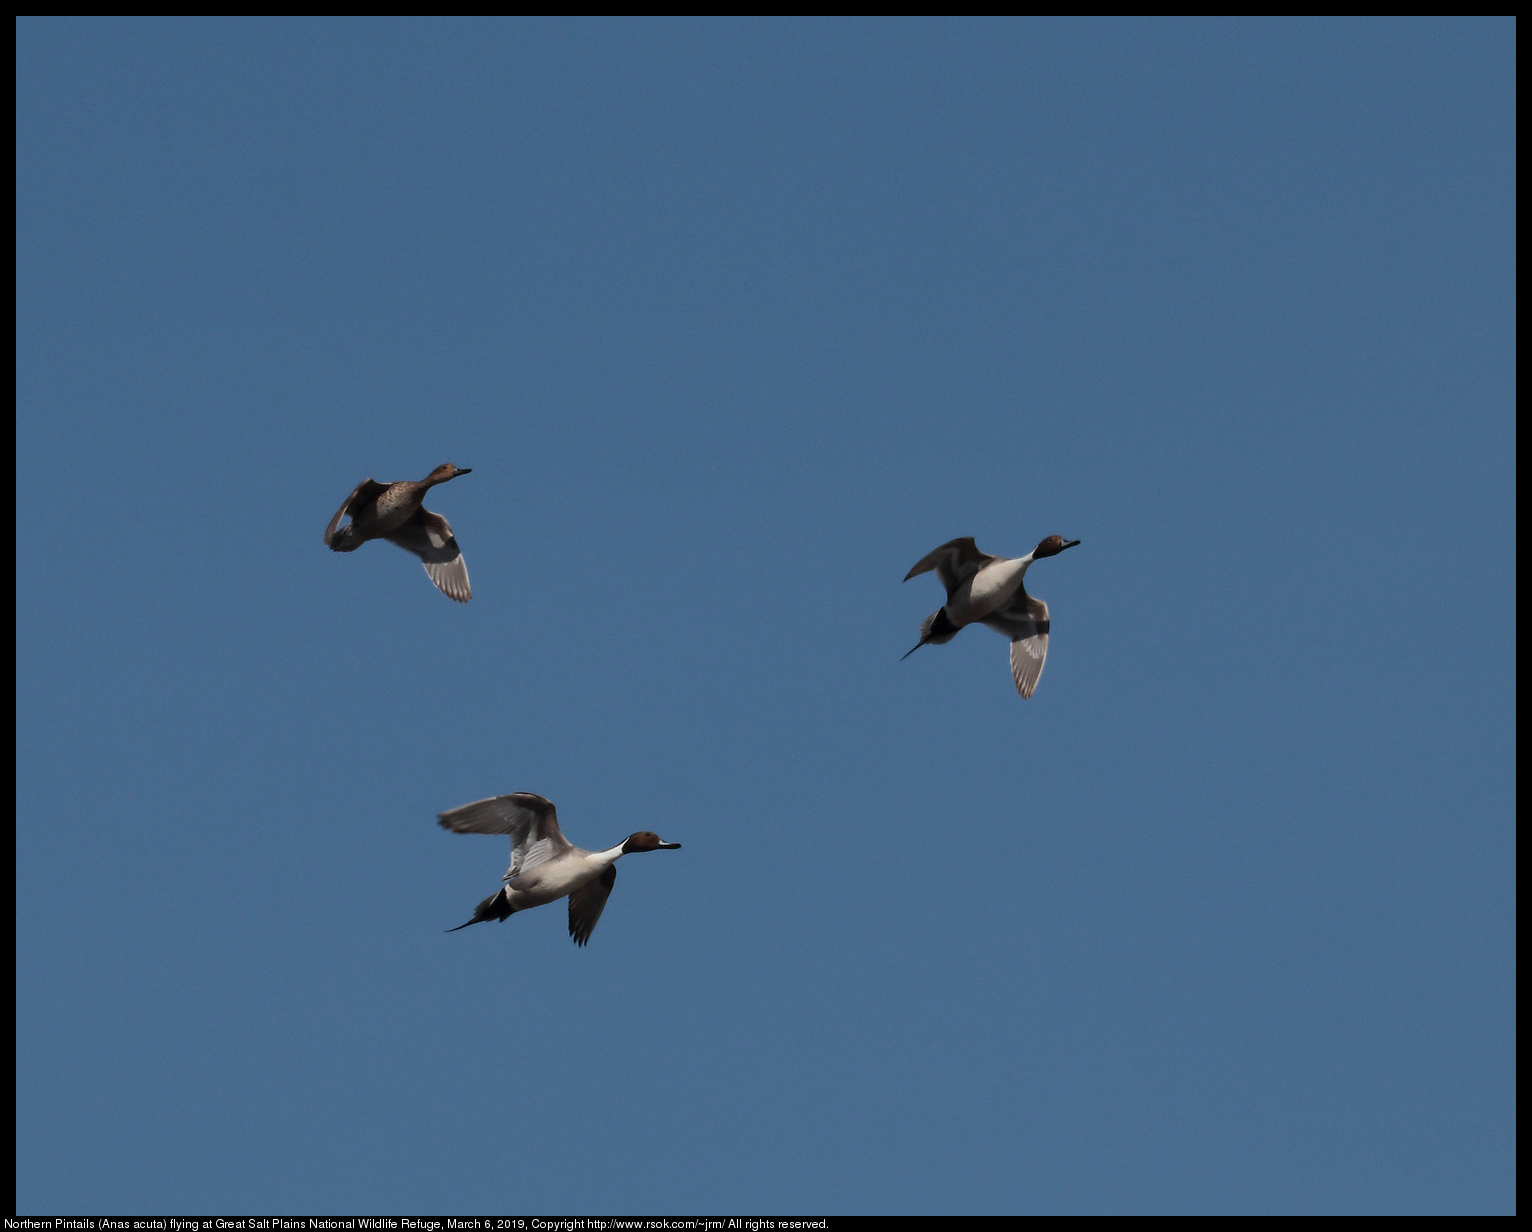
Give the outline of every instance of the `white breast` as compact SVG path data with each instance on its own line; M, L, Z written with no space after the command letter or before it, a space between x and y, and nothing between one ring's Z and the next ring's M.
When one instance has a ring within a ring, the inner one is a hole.
M999 560L985 566L957 591L946 606L949 618L956 624L965 625L981 619L1009 600L1020 584L1031 561L1029 557Z

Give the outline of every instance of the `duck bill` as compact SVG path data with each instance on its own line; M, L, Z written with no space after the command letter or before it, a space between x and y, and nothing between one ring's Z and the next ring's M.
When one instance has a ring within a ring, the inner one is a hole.
M1082 542L1077 540L1075 541L1065 542L1059 550L1062 551L1072 547L1077 546Z
M680 849L682 845L678 843L662 842L657 846L661 849Z

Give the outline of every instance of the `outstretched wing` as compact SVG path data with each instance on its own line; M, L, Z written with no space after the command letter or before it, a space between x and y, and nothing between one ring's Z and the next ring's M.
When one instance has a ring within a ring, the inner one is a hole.
M510 868L504 880L509 881L525 871L570 850L572 846L562 834L557 819L555 806L545 798L532 793L518 792L482 800L439 814L439 825L456 833L509 834L512 852Z
M444 517L421 508L397 530L385 536L391 542L418 556L432 581L442 592L455 601L466 602L472 597L466 566L450 526Z
M1010 665L1016 689L1023 699L1030 698L1041 675L1047 654L1050 627L1048 607L1044 601L1028 595L1020 585L1008 603L983 620L983 624L1011 638Z
M331 544L340 521L347 516L354 516L353 511L360 508L373 501L383 492L387 490L387 485L381 484L369 477L360 483L346 499L330 521L324 534L324 542L327 547Z
M569 895L568 911L569 919L569 933L577 946L585 946L603 911L615 881L616 869L614 864L607 867L599 877Z
M946 590L949 602L960 584L987 564L999 558L980 552L971 536L952 540L942 545L923 558L907 574L904 581L934 569Z

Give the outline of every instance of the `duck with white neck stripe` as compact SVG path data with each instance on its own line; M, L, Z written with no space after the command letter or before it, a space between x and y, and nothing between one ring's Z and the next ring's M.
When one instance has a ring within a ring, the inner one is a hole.
M1041 541L1033 552L1022 558L1000 558L979 551L972 536L950 540L927 555L910 570L904 581L934 569L947 591L947 602L922 623L920 639L904 658L922 646L948 642L966 625L980 622L1011 639L1010 662L1014 685L1023 699L1030 698L1041 675L1048 648L1050 621L1047 603L1026 593L1022 581L1029 566L1037 559L1056 555L1080 543L1053 535Z
M574 846L562 834L553 803L537 794L518 792L479 801L439 814L439 825L456 833L505 834L511 838L511 863L501 889L478 904L472 919L448 932L493 919L503 922L510 914L569 897L569 933L577 946L584 946L601 915L616 879L615 863L622 855L645 851L680 848L681 844L663 841L651 831L636 831L615 848L593 852Z

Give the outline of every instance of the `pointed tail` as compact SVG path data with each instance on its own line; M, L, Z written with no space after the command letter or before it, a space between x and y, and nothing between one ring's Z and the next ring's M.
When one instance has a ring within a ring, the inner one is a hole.
M923 645L930 644L942 644L951 640L960 631L961 627L953 623L942 608L933 613L922 622L920 639L914 647L900 658L902 662Z
M477 905L472 918L464 924L444 931L449 932L457 931L475 924L494 919L502 922L515 912L510 904L508 888L502 888Z

